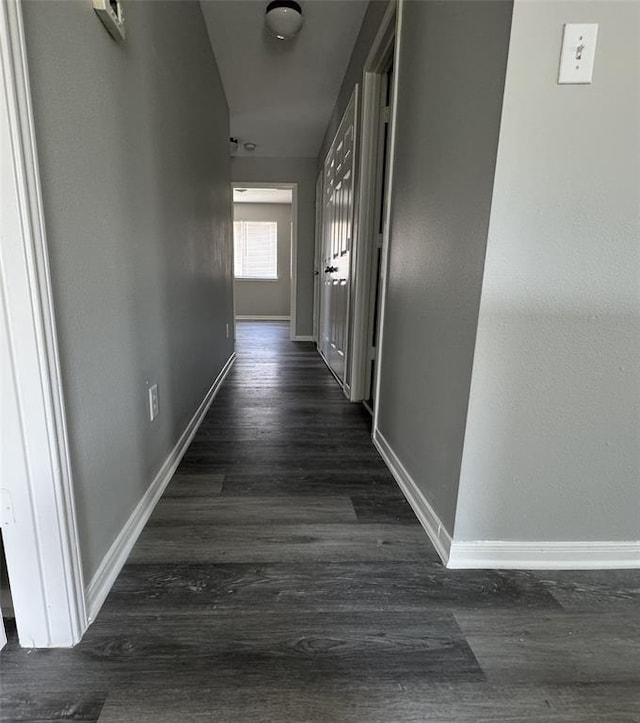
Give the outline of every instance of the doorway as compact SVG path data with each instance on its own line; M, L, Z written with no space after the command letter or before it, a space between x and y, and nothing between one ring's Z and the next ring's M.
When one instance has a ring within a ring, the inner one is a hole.
M234 284L234 307L236 320L273 321L290 321L290 339L296 339L296 301L297 279L296 269L297 245L297 183L249 183L233 182L232 186L233 200Z
M350 400L363 402L372 415L376 404L376 372L378 363L384 295L384 270L389 226L388 207L393 149L394 86L397 57L396 9L393 4L388 10L366 62L363 77L362 121L356 225L354 276L353 340L349 362L351 379Z

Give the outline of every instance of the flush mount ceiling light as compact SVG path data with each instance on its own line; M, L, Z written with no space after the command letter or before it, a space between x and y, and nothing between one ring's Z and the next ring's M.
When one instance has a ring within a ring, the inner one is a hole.
M288 40L293 38L298 32L302 26L303 22L302 10L300 4L294 0L273 0L267 5L265 18L267 27L272 34L277 38L281 40Z
M255 143L249 142L247 142L243 144L244 149L247 151L251 152L255 151L257 147Z

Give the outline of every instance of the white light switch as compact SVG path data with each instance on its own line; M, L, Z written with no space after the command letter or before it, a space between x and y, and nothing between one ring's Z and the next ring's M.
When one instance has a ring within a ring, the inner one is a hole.
M565 24L564 29L558 81L559 84L588 84L592 82L598 28L598 24Z

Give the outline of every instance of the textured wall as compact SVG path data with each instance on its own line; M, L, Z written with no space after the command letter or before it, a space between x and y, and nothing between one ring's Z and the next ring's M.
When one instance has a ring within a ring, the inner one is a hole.
M511 2L470 2L408 2L404 4L400 63L398 69L397 119L387 293L381 354L381 386L379 400L379 429L449 531L453 529L479 300L490 208L511 17Z
M234 203L234 219L250 221L273 221L278 224L277 247L277 258L278 280L260 280L236 279L234 284L235 294L235 313L239 316L290 316L291 274L291 205L287 204L247 203Z
M457 540L640 540L640 5L628 2L570 2L544 3L516 2L494 192L455 534ZM567 22L599 22L598 45L592 86L556 85L563 24Z
M313 335L313 281L315 238L315 208L316 158L247 158L233 157L231 169L233 182L270 183L298 183L298 224L297 259L296 327L295 334L300 336Z
M225 324L232 321L231 238L231 199L228 148L228 110L198 2L124 2L128 37L121 45L110 38L88 2L51 1L23 3L52 274L85 576L89 579L166 458L231 353L233 341L226 339ZM151 424L147 418L147 385L159 384L160 416Z

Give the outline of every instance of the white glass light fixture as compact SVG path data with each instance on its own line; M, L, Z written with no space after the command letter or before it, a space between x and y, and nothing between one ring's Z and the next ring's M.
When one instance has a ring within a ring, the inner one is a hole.
M293 38L298 32L302 26L303 22L302 10L300 4L294 0L273 0L267 5L265 18L267 27L272 34L277 38L281 40L288 40Z

